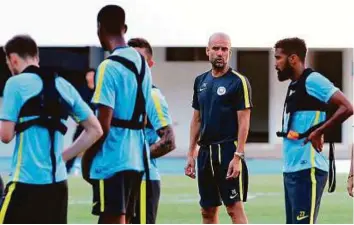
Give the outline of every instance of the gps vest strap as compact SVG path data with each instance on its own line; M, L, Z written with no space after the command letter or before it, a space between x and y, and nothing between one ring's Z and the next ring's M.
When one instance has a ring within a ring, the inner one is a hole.
M150 148L146 148L146 136L144 130L145 126L146 108L146 102L144 97L143 92L142 86L145 75L145 60L143 56L139 53L141 60L141 69L139 73L134 63L126 58L116 55L112 55L107 58L114 61L119 63L134 73L137 83L137 92L134 110L131 120L125 120L117 118L112 118L111 126L125 128L135 130L142 130L144 135L143 150L143 160L144 168L146 175L146 180L150 180L149 167L149 160L147 152Z
M139 54L141 58L141 69L139 73L134 63L126 58L116 55L112 55L107 58L109 59L118 62L128 69L134 73L137 83L137 93L135 102L134 111L131 120L126 120L118 118L112 118L111 125L115 127L127 128L128 129L139 130L145 128L144 118L146 113L145 106L145 99L143 94L142 85L144 79L145 73L145 59Z
M58 91L55 84L55 80L57 77L57 75L43 70L34 66L30 66L21 73L29 73L37 74L41 79L43 83L43 87L41 91L38 95L34 96L27 100L21 108L19 115L19 118L35 116L36 118L32 119L22 122L16 123L15 130L17 134L25 131L33 126L39 126L47 129L49 133L51 144L50 151L52 167L52 182L55 183L56 166L55 143L55 132L59 132L64 135L67 131L66 125L61 121L62 119L67 120L69 113L69 107ZM26 76L25 74L21 74L20 76Z

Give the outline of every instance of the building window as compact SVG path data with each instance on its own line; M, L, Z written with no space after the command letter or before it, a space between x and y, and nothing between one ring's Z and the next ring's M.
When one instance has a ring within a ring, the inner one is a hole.
M252 90L252 98L253 106L250 126L250 130L248 138L248 142L256 142L267 143L269 135L269 128L268 124L269 118L269 50L238 50L237 53L237 60L236 67L239 72L249 79Z
M3 90L5 86L6 81L11 77L11 72L10 72L6 63L6 57L2 47L1 46L0 55L0 93L2 97L3 95Z
M343 55L342 51L338 50L331 50L329 51L324 49L322 50L315 50L313 54L313 68L320 73L326 77L337 87L341 90L343 90L343 85L342 87L343 79ZM335 126L325 133L325 142L333 141L336 142L342 142L342 125L335 125ZM333 105L330 105L327 115L327 119L333 115L337 109L337 107Z
M166 61L208 61L208 57L206 54L206 49L202 47L167 47L166 50Z
M57 72L58 74L66 79L75 86L79 86L81 84L85 82L85 72L89 66L89 58L90 48L88 47L39 47L40 66L49 70ZM0 49L0 93L2 97L4 87L6 82L11 75L11 74L7 67L5 53Z

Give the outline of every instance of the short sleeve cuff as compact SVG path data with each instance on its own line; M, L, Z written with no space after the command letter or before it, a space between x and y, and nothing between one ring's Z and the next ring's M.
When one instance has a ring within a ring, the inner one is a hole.
M79 116L77 115L73 115L73 119L78 123L79 123L86 120L92 115L94 115L92 111L90 111L88 112L83 114Z
M328 103L330 99L339 89L337 87L333 87L328 93L326 97L325 95L325 102Z
M17 123L15 122L17 122L17 118L14 118L10 116L6 115L0 115L0 120L3 121L9 121Z
M192 104L192 108L194 108L194 109L199 111L200 109L199 105L195 104Z
M112 104L106 101L101 101L103 100L98 101L92 100L91 103L96 106L101 105L109 107L113 109L114 109L114 104Z

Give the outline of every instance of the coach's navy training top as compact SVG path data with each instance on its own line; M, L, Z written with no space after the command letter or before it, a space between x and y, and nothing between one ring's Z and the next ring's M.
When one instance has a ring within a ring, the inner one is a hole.
M200 110L201 120L200 139L198 144L203 145L217 144L225 142L237 140L238 124L237 111L253 107L252 106L251 88L247 78L230 68L225 75L218 77L212 76L211 70L195 78L193 100L192 107L196 110Z

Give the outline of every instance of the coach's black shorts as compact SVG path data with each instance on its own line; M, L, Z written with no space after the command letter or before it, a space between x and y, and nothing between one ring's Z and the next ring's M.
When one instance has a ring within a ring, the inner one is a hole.
M67 223L68 188L66 180L58 183L41 185L28 184L17 182L11 182L7 184L3 198L2 197L0 216L0 223L33 224L40 224L44 223L49 224L63 224Z
M304 170L298 172L284 173L284 189L285 195L286 217L286 224L311 224L316 223L316 221L319 210L322 195L327 181L328 173L324 171L314 168L310 169Z
M234 152L236 151L236 144L233 142L229 142L225 143L206 146L201 146L198 155L197 162L198 170L197 168L198 183L200 198L200 204L202 208L206 208L219 206L223 203L227 206L239 201L247 201L248 181L248 172L246 164L244 160L241 160L241 171L239 177L230 180L226 180L227 173L229 165L234 156Z
M143 172L131 171L121 171L123 172L118 172L113 176L107 179L97 180L92 180L91 184L93 188L93 205L92 214L96 215L107 214L113 215L117 216L125 214L126 216L131 218L134 214L135 205L139 194L140 188Z
M156 180L151 180L147 181L143 180L141 185L140 192L137 204L136 203L136 208L134 217L132 221L133 224L154 224L156 223L156 219L159 201L160 195L160 181Z

